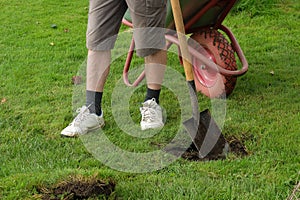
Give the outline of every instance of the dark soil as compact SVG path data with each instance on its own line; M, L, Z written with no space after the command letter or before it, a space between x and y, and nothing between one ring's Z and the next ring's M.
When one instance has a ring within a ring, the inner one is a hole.
M247 156L249 153L245 145L244 144L245 141L241 140L234 136L228 136L226 139L226 141L228 145L228 152L240 157L245 156ZM225 155L221 155L209 154L204 158L199 158L198 152L193 144L192 144L190 148L188 148L182 156L182 158L192 161L201 161L214 160L225 159L226 157Z
M240 141L237 137L231 136L226 138L222 133L217 124L212 117L208 109L203 111L199 115L199 123L196 135L191 137L193 141L189 148L183 153L182 157L188 160L196 161L217 160L221 159L225 159L229 152L236 154L238 156L243 156L248 155L246 148L243 143L243 141ZM192 118L185 123L185 127L187 130L187 134L195 132L194 124ZM167 151L172 153L176 152L176 148L174 149L168 149ZM246 134L241 134L241 138L245 140L247 139Z
M231 152L237 155L238 156L247 156L249 153L245 145L243 143L246 141L239 140L237 137L233 136L229 136L227 139L228 144L229 142L230 152Z
M56 185L49 188L45 187L41 187L37 188L37 190L39 194L40 199L47 200L62 200L60 199L69 200L77 200L92 199L90 198L97 199L105 199L109 197L111 195L115 188L115 184L112 180L107 183L101 180L93 178L89 180L84 180L72 178L71 180L62 182Z

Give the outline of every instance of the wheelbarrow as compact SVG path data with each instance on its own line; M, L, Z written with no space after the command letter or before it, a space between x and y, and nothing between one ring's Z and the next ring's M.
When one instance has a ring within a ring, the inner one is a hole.
M184 24L185 33L190 36L190 40L196 41L197 45L191 42L189 42L188 50L192 57L192 61L195 85L197 91L211 98L219 97L225 94L228 96L232 93L236 85L237 77L246 73L248 69L248 64L243 52L231 30L222 24L226 16L237 2L239 0L180 0L180 2ZM135 47L134 39L132 38L123 71L123 79L125 84L129 86L137 86L143 79L146 73L142 72L136 80L131 84L128 79L128 74ZM182 64L182 58L180 55L179 41L176 32L166 32L165 37L167 42L166 49L169 49L173 43L178 46L180 63ZM175 25L170 2L168 0L166 22L166 29L175 30ZM128 10L125 14L122 23L130 27L133 27L129 12ZM239 59L242 66L239 70L238 68L235 54Z

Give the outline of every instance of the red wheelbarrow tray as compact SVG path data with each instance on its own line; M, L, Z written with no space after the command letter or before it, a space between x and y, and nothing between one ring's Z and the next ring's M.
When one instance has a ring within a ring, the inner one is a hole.
M204 30L213 30L218 32L220 30L227 35L231 43L230 45L239 59L242 66L241 69L230 70L219 65L202 51L189 46L188 49L192 57L201 61L201 66L205 66L210 72L203 75L203 70L199 70L199 66L193 66L196 78L201 76L205 83L205 87L209 87L210 81L208 74L215 73L220 74L225 77L235 77L231 80L234 81L232 90L234 89L236 77L245 74L248 69L248 64L241 48L231 30L222 24L225 18L232 8L238 1L236 0L180 0L181 8L184 21L186 34L192 34L200 32ZM145 75L143 71L140 75L133 83L130 83L128 79L128 73L135 46L133 38L132 40L124 67L123 76L124 83L129 86L136 86L141 82ZM170 2L169 0L167 3L166 30L175 30L175 26ZM179 41L174 31L170 31L171 34L167 31L165 35L167 41L167 50L173 43L179 47ZM125 14L123 20L123 24L133 28L129 10ZM204 95L210 96L208 93ZM179 54L180 61L182 62L180 56ZM211 79L214 83L214 78ZM221 36L223 36L221 32Z

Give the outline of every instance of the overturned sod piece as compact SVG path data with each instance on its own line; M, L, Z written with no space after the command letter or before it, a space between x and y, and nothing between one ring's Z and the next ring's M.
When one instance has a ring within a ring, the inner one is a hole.
M105 182L101 180L94 178L89 179L79 178L74 178L74 177L67 181L64 181L48 188L46 187L38 187L37 190L38 194L33 197L44 200L57 200L64 199L73 200L82 199L101 198L105 199L111 196L115 188L115 183L112 181Z

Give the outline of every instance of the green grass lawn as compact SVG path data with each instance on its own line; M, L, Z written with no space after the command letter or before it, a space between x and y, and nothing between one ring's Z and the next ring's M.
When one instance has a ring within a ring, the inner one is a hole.
M282 1L264 12L260 10L256 12L244 10L229 14L224 23L233 31L239 42L249 63L249 71L243 76L238 78L237 86L226 102L227 108L223 132L224 136L234 136L243 141L249 152L249 156L241 157L230 153L227 159L207 162L193 162L181 159L160 170L147 173L130 173L113 170L96 159L85 147L81 138L61 138L60 131L72 120L74 108L72 102L74 87L70 80L86 62L85 34L88 8L88 1L45 1L41 0L31 1L8 1L0 0L0 19L1 23L0 36L0 153L0 199L29 199L38 198L38 188L51 186L76 177L95 177L105 180L113 180L116 184L115 191L111 198L124 199L286 199L300 180L300 67L300 26L299 1L293 0ZM104 97L104 109L107 125L104 129L109 139L122 148L132 151L150 151L158 148L156 144L166 144L171 140L178 128L180 109L172 109L179 104L170 90L166 89L162 91L161 103L168 113L167 128L153 138L139 139L130 137L117 127L113 117L111 101L112 91L117 82L121 78L125 57L123 56L114 61ZM134 122L139 123L139 103L143 100L144 88L139 88L130 100L130 108ZM176 55L170 55L168 65L183 73ZM209 106L210 100L199 93L200 107ZM135 59L135 63L141 63L141 59ZM57 28L50 27L55 23Z

